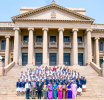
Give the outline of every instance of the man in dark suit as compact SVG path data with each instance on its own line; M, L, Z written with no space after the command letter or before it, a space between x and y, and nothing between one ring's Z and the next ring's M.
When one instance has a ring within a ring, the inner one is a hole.
M41 100L41 96L42 86L42 84L40 80L38 84L37 82L37 84L38 96L38 100L40 98Z

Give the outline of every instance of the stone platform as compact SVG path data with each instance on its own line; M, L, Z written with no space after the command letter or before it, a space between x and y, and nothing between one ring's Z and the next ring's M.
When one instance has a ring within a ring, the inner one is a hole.
M87 88L86 92L82 92L82 95L81 96L77 96L77 100L81 99L86 100L104 100L104 77L98 76L98 73L90 66L69 66L69 69L74 70L75 70L81 74L79 75L85 76L87 80ZM31 67L25 66L15 66L17 67L13 67L7 74L7 76L0 77L0 100L4 99L13 100L15 99L20 100L25 100L25 96L18 96L17 98L16 93L16 82L18 79L20 75L21 70L22 71L26 71L27 68L29 68ZM31 68L35 68L35 66L32 66Z

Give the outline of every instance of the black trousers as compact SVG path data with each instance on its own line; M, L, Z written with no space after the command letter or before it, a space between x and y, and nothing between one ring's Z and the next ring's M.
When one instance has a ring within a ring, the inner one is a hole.
M38 90L38 99L41 99L41 90Z

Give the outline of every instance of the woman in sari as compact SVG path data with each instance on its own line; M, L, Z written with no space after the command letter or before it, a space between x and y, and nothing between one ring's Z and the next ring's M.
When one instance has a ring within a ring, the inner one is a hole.
M48 85L47 84L48 90L48 99L52 99L53 95L52 94L52 85L50 81Z
M47 99L47 87L46 83L44 83L43 88L43 98L46 99Z
M67 89L67 98L69 99L73 98L72 97L71 85L70 82L68 82Z
M62 87L61 83L59 83L58 88L58 99L62 99Z
M77 86L73 80L73 84L71 85L72 97L74 99L76 99L77 90Z
M56 82L54 82L53 89L53 99L57 99L57 86Z
M62 92L63 99L66 99L67 97L67 87L65 83L63 81Z

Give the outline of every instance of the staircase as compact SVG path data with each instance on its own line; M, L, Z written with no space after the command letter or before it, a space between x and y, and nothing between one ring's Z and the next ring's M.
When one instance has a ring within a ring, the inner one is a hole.
M98 73L90 66L69 66L69 69L74 70L75 70L81 74L79 75L85 76L87 80L87 90L86 92L82 92L82 95L81 96L77 96L78 99L89 98L89 99L92 98L103 98L104 100L104 77L98 76ZM11 99L9 100L14 99L12 100L16 99L21 100L21 99L23 100L24 99L25 100L25 96L18 96L17 98L16 93L16 82L18 79L20 75L21 70L22 71L26 71L27 68L29 68L31 67L25 66L16 66L12 68L7 74L7 76L0 77L0 100L3 99ZM33 68L35 69L36 68L32 66L31 68Z

